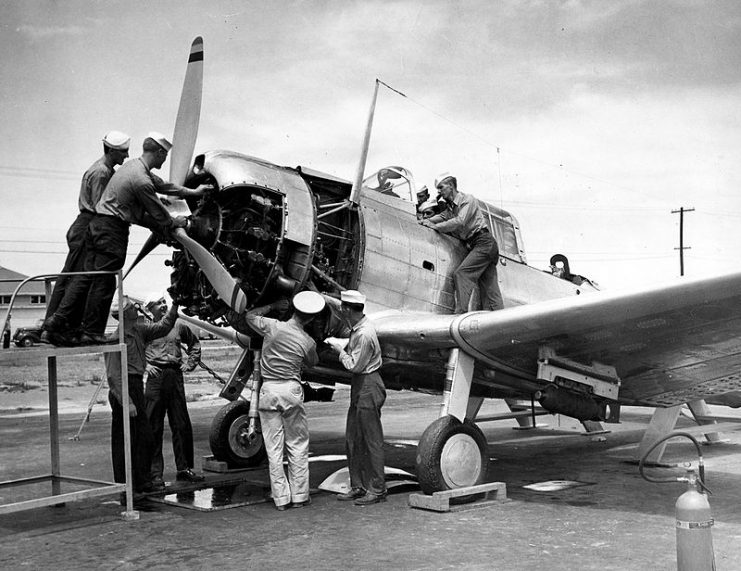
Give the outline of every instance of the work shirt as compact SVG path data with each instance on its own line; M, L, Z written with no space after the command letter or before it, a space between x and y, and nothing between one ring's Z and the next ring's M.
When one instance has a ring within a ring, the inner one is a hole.
M156 231L166 231L173 227L174 221L163 205L156 193L157 186L145 162L140 158L125 162L111 178L96 208L96 214L114 216L130 224L145 226Z
M488 228L483 215L474 196L458 192L452 202L447 203L447 208L440 213L429 218L430 222L435 223L435 230L451 235L467 242L480 231Z
M368 374L377 371L382 366L381 350L375 329L366 316L363 316L363 318L351 328L348 344L339 356L340 361L345 368L355 374Z
M193 370L200 360L201 354L201 347L198 338L186 324L178 320L172 330L163 337L158 338L149 343L146 347L146 360L149 365L156 366L165 366L178 365L182 364L182 356L181 343L187 345L187 368Z
M81 212L86 212L95 213L95 209L109 181L114 173L114 169L105 163L105 157L101 157L85 172L82 178L81 187L78 200L78 207Z
M318 362L318 356L316 352L316 343L293 318L286 322L247 313L245 317L247 324L256 332L264 337L263 347L260 362L263 381L301 381L301 365L315 366Z
M124 334L127 351L127 370L129 374L143 375L146 367L146 346L153 340L166 335L173 327L177 319L177 311L174 306L161 320L155 323L142 317L137 319L133 326L125 328ZM120 352L105 353L104 357L109 384L112 378L120 384L121 375ZM118 328L112 334L107 336L108 342L119 342Z

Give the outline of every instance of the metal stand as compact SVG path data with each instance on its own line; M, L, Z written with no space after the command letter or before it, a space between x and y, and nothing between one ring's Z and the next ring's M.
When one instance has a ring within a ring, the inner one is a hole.
M138 520L138 513L133 508L133 492L132 465L130 445L131 441L126 344L122 341L117 344L93 346L36 348L32 349L16 349L0 350L0 365L12 362L29 362L46 357L47 361L48 377L51 473L14 480L0 482L0 490L4 488L49 482L51 483L51 495L28 500L0 505L0 515L46 506L62 504L87 498L108 495L118 492L126 491L126 511L121 514L125 520ZM120 352L123 401L126 483L118 483L67 476L62 475L60 466L59 427L57 384L57 357L93 353L113 353ZM67 274L49 274L28 278L20 283L13 294L5 321L9 319L12 305L18 292L25 283L38 279L46 279L62 275L78 275L80 272ZM88 489L72 492L62 493L61 484L65 482L92 486ZM88 274L116 274L118 278L118 292L120 305L123 295L121 271L117 272L92 272ZM119 323L119 341L124 339L123 319Z

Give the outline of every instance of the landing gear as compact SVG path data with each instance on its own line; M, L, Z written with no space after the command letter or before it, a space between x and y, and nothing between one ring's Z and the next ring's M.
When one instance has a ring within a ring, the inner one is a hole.
M488 462L486 440L481 430L473 422L466 420L462 423L453 416L447 415L433 422L423 433L418 446L416 460L418 481L424 493L429 494L439 491L477 485L485 482Z
M262 463L267 456L261 432L258 430L253 439L248 438L250 402L239 400L228 403L218 411L212 422L209 440L210 447L215 459L227 462L230 468L238 468L253 467Z

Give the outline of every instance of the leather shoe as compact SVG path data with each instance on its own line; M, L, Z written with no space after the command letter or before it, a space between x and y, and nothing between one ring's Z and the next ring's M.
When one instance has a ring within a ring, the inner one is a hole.
M349 491L338 495L337 498L338 501L348 501L355 500L362 497L366 495L365 490L361 488L353 488Z
M153 491L163 491L166 489L166 485L164 481L161 479L156 479L152 481L152 485Z
M191 469L189 468L185 470L178 471L176 475L176 479L180 481L201 482L205 480L205 476L196 473Z
M276 510L281 511L286 511L290 506L290 504L285 504L283 505L276 505Z
M375 504L376 503L385 502L387 493L379 494L366 493L363 497L359 498L354 501L354 505L362 506Z
M64 331L67 327L66 321L55 314L44 320L42 327L45 331L52 332L59 332Z
M49 343L55 346L60 346L67 347L79 345L79 338L69 334L45 330L42 333L40 339L42 342Z
M307 500L302 502L293 502L290 507L296 508L300 508L311 505L311 498Z
M104 335L84 333L79 337L79 345L96 345L109 344L115 342L110 340Z

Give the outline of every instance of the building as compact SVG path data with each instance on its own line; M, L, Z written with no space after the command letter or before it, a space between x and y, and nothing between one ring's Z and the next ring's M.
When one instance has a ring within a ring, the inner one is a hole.
M44 281L32 281L24 285L19 292L13 305L11 315L11 331L13 332L19 327L28 327L37 325L39 321L44 319L46 310L46 298ZM27 276L4 267L0 265L0 329L5 319L13 293L18 286Z

